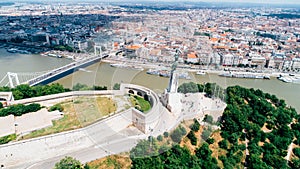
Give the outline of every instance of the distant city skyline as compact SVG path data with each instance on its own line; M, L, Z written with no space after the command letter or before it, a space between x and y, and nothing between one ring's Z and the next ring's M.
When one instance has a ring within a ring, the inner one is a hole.
M278 4L300 4L300 1L298 0L201 0L204 2L231 2L246 3L263 3L267 4L265 3Z
M187 0L190 2L214 2L220 3L224 2L245 3L251 3L274 4L300 4L300 1L298 0ZM76 1L81 2L156 2L188 2L184 0L75 0L72 2ZM5 0L8 2L35 2L33 1L40 2L50 2L47 0ZM51 0L51 2L71 2L68 0Z

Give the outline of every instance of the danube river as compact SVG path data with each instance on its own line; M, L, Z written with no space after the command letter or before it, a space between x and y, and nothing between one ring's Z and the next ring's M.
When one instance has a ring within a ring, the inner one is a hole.
M168 85L168 78L151 75L146 74L146 70L142 71L132 70L112 67L106 63L98 63L81 70L56 81L57 82L62 84L66 87L70 88L77 83L82 83L90 85L104 85L110 87L117 83L123 82L128 83L132 83L145 86L161 94ZM288 104L296 108L300 113L300 84L283 83L275 78L271 78L271 80L251 79L243 79L219 77L217 74L207 74L203 76L193 74L189 74L192 76L192 80L181 80L180 83L192 81L199 83L214 82L224 87L235 85L240 85L249 88L258 88L266 92L277 95L280 98L285 99ZM5 49L0 49L0 77L3 77L8 71L13 72L36 72L48 70L70 63L71 60L60 58L54 58L45 56L35 55L13 54L7 53Z
M77 83L84 83L90 85L104 85L110 87L117 83L123 82L128 83L132 83L145 86L152 89L157 92L162 93L168 84L168 78L161 77L153 75L146 74L146 70L142 71L133 70L121 68L116 68L112 67L107 63L98 63L63 78L57 81L67 87L71 87ZM240 85L249 88L255 88L260 89L271 94L274 94L280 98L284 99L291 106L296 108L299 113L300 111L300 84L296 84L286 83L280 81L275 78L271 78L271 80L255 79L246 79L230 78L220 77L216 74L207 74L203 76L190 73L192 80L180 80L180 83L192 81L199 83L214 82L224 87L235 85Z
M5 48L0 48L0 80L5 76L7 72L17 72L15 73L22 72L38 72L50 70L67 64L72 62L73 61L67 59L59 58L44 56L33 54L28 54L8 53Z

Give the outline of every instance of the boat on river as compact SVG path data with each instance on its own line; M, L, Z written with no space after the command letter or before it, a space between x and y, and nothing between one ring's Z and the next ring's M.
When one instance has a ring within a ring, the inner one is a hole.
M121 68L128 69L137 70L142 71L145 69L139 66L135 66L131 65L121 64L116 63L114 64L110 64L111 67Z

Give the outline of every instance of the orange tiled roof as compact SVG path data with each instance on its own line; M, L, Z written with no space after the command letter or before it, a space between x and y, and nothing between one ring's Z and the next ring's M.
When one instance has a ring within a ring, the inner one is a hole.
M228 47L226 46L213 46L214 49L228 49Z
M213 42L217 42L218 40L218 38L211 38L210 40Z
M142 47L138 45L131 45L126 47L127 49L136 50Z
M197 58L197 55L195 53L191 53L187 55L189 59L190 57L192 59L193 58Z
M237 51L237 48L229 48L229 50L236 51Z

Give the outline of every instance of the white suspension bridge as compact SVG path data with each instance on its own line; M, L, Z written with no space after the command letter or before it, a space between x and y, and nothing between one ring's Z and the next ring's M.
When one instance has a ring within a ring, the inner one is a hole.
M35 72L17 72L19 73L11 72L7 72L7 74L2 78L0 82L0 86L8 86L12 88L13 88L18 85L23 84L28 84L29 81L49 72L51 72L51 70L47 70L49 71Z
M102 53L101 46L94 46L95 50L95 56L93 57L88 58L84 60L77 61L61 67L52 70L39 72L21 72L17 73L13 72L7 72L7 73L0 81L0 86L8 86L12 88L13 88L21 84L28 84L29 86L33 86L41 84L47 84L52 82L76 71L80 68L83 68L88 66L99 61L103 58L108 57L108 55L102 55ZM97 53L97 49L99 50L99 54Z

